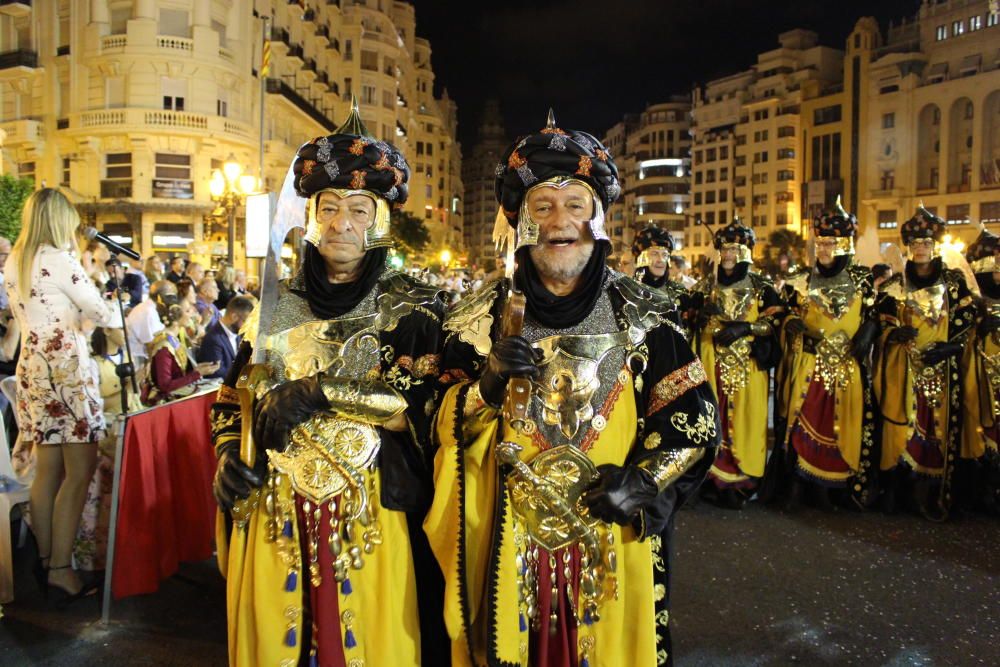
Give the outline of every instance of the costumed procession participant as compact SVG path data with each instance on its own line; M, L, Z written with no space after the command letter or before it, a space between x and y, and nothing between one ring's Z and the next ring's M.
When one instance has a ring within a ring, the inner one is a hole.
M635 259L636 272L635 279L651 288L658 290L667 296L677 310L677 317L673 320L678 324L684 326L683 317L685 307L689 304L687 289L680 283L670 279L671 255L675 245L670 233L655 226L651 225L637 233L632 245L632 252Z
M805 481L812 484L818 507L833 510L830 489L846 489L858 507L866 507L874 498L872 483L877 481L876 412L872 396L869 357L878 332L873 279L870 268L854 264L854 242L858 229L857 219L841 207L839 197L834 210L813 220L815 263L811 273L786 279L791 292L788 303L789 314L784 323L782 400L788 431L782 445L789 478L787 507L794 510L800 502Z
M958 363L968 331L975 325L975 304L962 272L944 265L936 247L945 233L945 221L920 206L914 216L902 225L901 236L909 254L904 273L895 275L884 284L878 307L883 329L874 371L874 389L883 417L882 432L881 470L888 473L883 485L883 505L889 512L895 508L900 486L905 482L920 513L930 520L945 520L951 503L951 481L960 444L961 409L958 382Z
M446 320L442 381L455 383L446 393L436 419L435 499L424 525L446 578L445 613L454 664L582 667L669 664L669 544L674 513L699 485L718 440L717 407L701 366L678 327L667 319L672 307L666 297L605 266L610 244L604 226L605 212L621 191L616 166L606 148L590 134L557 128L550 111L547 127L510 145L497 169L496 192L501 208L494 235L503 234L517 263L513 276L491 284L460 302Z
M651 224L637 233L632 245L632 252L635 258L636 275L635 279L647 286L658 289L676 302L680 301L681 297L687 295L687 290L682 284L671 279L670 274L671 253L674 249L674 242L670 233Z
M751 270L755 233L738 219L734 219L715 233L714 246L720 252L717 273L700 281L692 290L692 308L698 313L694 341L695 349L708 373L708 380L718 398L722 428L721 444L708 474L713 484L705 489L727 507L740 509L751 496L764 472L767 450L767 423L769 371L777 362L779 354L777 331L783 311L782 303L770 280Z
M230 536L219 536L219 561L226 577L230 665L313 665L339 667L362 665L448 665L448 650L440 603L444 585L420 525L431 498L430 420L433 413L444 305L438 291L386 266L390 236L390 208L406 202L409 166L394 146L370 136L362 124L355 106L349 120L332 135L315 139L299 149L278 203L261 302L245 328L247 337L213 408L213 431L219 462L214 491L232 526ZM303 269L278 287L278 257L289 222L282 216L303 214L307 217ZM252 430L247 411L253 405Z
M970 468L969 489L973 497L967 499L971 503L993 513L1000 513L1000 425L997 420L1000 415L1000 308L1000 237L983 229L976 241L969 246L966 257L975 276L980 295L975 329L971 331L962 362L962 404L965 411L962 432L961 465Z

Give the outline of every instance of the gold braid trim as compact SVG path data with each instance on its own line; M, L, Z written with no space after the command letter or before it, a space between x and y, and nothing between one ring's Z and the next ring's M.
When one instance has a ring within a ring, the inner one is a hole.
M667 375L654 386L652 393L652 399L647 410L647 416L651 416L674 401L687 391L707 381L707 376L704 368L700 360L696 359Z
M237 390L231 387L223 385L218 390L216 400L218 403L233 404L239 405L239 394Z

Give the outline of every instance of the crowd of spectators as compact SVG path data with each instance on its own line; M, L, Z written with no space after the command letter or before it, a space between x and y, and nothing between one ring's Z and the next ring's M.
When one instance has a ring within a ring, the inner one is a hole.
M226 264L210 269L179 256L164 258L156 254L139 261L115 265L103 244L91 243L79 254L81 267L105 299L113 299L120 294L125 314L126 329L89 326L91 363L102 396L107 424L113 424L117 415L183 397L226 376L241 341L240 330L256 305L256 297L248 289L246 273ZM96 469L88 488L72 557L78 571L102 571L106 547L115 432L111 430L100 445ZM11 242L0 236L0 378L14 375L20 351L20 332L11 313L4 281L4 266L11 251ZM0 409L4 413L13 464L20 480L26 483L35 476L37 453L31 443L19 438L13 407L0 393ZM122 379L121 368L127 363L130 350L139 392L132 391L130 378Z

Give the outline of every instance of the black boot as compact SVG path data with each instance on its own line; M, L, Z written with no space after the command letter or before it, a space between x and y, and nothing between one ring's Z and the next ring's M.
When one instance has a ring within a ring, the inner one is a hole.
M786 512L793 513L797 512L801 506L803 491L803 480L797 475L793 474L788 487L788 492L785 499L784 508Z
M883 478L882 491L880 499L880 507L883 512L887 514L895 514L897 510L897 497L899 482L896 470L891 470L880 473Z
M831 499L829 490L827 487L820 485L814 485L814 499L818 508L825 512L832 512L836 511L836 507Z

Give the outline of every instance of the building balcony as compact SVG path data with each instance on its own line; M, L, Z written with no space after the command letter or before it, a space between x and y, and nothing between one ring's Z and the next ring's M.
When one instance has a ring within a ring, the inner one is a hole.
M253 134L250 125L224 117L176 111L133 108L123 108L83 112L69 115L68 126L63 132L84 134L105 133L146 132L168 132L172 134L213 135L237 141L250 142Z
M282 81L275 79L267 79L266 84L266 91L271 94L281 95L326 130L332 132L336 129L336 125L322 112L288 85Z
M28 15L31 10L31 0L0 0L0 14L5 14L12 17L19 17Z
M194 39L167 35L158 35L155 41L155 46L157 50L168 52L172 55L183 55L194 56ZM104 35L101 39L101 55L111 55L125 52L131 46L138 51L148 52L144 45L137 45L130 42L127 34ZM235 64L235 56L229 48L219 46L219 57L231 64Z
M0 70L3 70L15 68L34 69L38 67L37 52L20 49L18 50L0 54Z
M9 146L13 144L29 143L42 141L44 137L43 132L43 125L39 120L29 119L20 119L1 123L0 127L6 134L4 141L4 146Z

